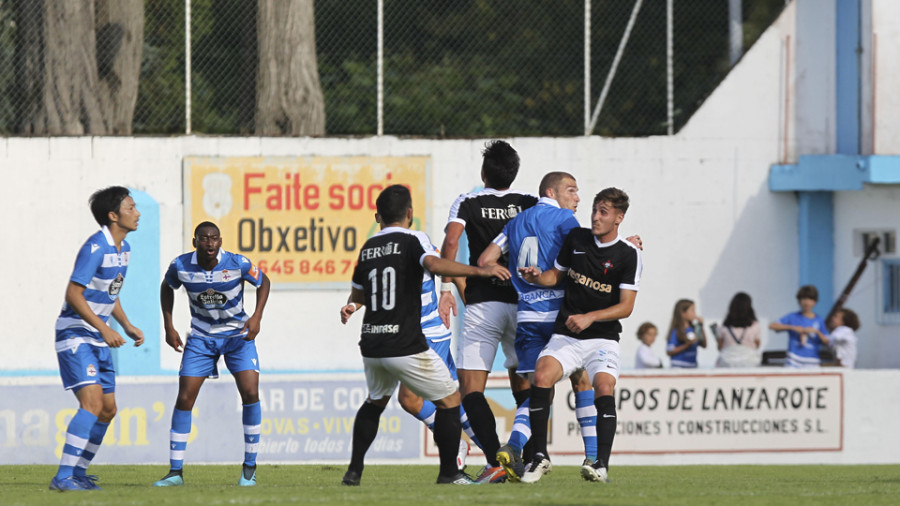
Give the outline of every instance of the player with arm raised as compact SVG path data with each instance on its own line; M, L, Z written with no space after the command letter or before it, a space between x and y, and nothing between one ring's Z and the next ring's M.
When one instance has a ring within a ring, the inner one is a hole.
M412 219L412 203L409 189L395 184L383 190L376 201L378 216L382 229L365 243L360 251L352 280L352 290L347 304L340 309L341 323L346 323L351 315L361 307L366 307L361 334L360 345L369 393L354 420L351 461L341 483L345 485L359 485L366 453L376 436L381 414L400 382L415 394L431 401L437 406L433 432L440 456L440 468L437 483L472 484L472 480L457 469L456 456L461 433L458 391L445 362L427 345L421 326L421 294L424 271L447 276L479 276L509 279L509 272L501 266L478 268L439 258L426 234L409 230Z
M457 363L462 402L474 432L484 451L487 463L477 477L478 483L498 483L506 480L506 473L497 460L496 453L500 447L495 418L484 395L486 384L498 347L502 346L506 358L504 365L508 371L513 394L518 405L527 397L528 382L514 374L517 363L514 346L516 327L516 313L517 293L510 282L494 279L452 277L467 308L457 355ZM537 197L508 188L519 171L519 154L506 142L497 140L489 143L484 150L481 177L486 187L480 191L461 195L452 205L440 255L447 260L456 258L461 234L465 231L468 239L469 264L474 266L482 252L514 216L537 203ZM439 310L442 317L448 318L451 311L456 314L455 299L450 291L450 279L444 278ZM508 262L504 256L498 263L504 267Z
M247 257L221 250L222 238L218 227L212 222L202 222L195 228L193 242L194 252L182 254L172 261L160 286L160 299L164 323L166 343L176 351L183 353L179 375L179 387L170 429L170 472L153 485L158 487L183 486L183 462L191 426L191 412L205 378L218 378L217 360L224 355L226 365L233 376L242 401L243 436L245 452L239 486L256 486L256 459L260 440L261 414L258 391L259 379L259 360L255 342L270 289L270 280ZM191 316L191 331L185 344L173 324L174 291L183 286L187 292ZM255 310L251 317L244 310L243 298L245 281L257 287Z
M143 332L129 322L118 299L129 264L131 249L125 238L128 233L136 230L140 215L128 189L119 185L96 191L90 198L90 208L101 229L90 237L80 249L66 290L65 301L55 327L57 356L64 388L74 392L80 407L68 424L59 467L49 486L50 490L67 491L99 489L96 476L88 476L85 471L96 454L117 409L115 398L115 371L110 349L124 346L125 340L107 324L111 315L138 347L144 342Z
M530 401L530 413L535 453L522 478L522 482L535 483L552 468L547 449L547 433L552 386L581 367L586 370L594 388L597 413L597 432L598 458L592 465L582 465L582 476L589 481L608 481L608 463L616 428L614 391L619 371L619 335L622 329L619 320L631 315L639 286L642 267L641 254L638 248L618 236L618 229L629 206L628 196L618 188L606 188L594 197L591 229L578 228L571 231L562 246L553 268L542 272L535 267L526 267L520 271L527 282L553 288L565 279L564 301L556 318L553 337L538 357Z

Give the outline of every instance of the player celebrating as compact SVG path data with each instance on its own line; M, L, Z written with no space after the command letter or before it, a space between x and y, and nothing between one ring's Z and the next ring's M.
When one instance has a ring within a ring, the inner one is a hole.
M244 256L221 250L222 240L219 229L213 222L203 222L196 227L192 243L196 251L178 256L170 264L160 288L160 298L167 344L178 352L184 352L179 373L179 388L170 430L170 472L153 486L183 486L183 463L188 437L191 431L191 412L200 389L206 377L218 377L217 360L224 355L226 365L233 376L242 400L245 451L242 472L238 482L240 486L256 486L256 460L260 434L261 416L258 392L259 364L255 340L260 330L260 323L270 289L269 278ZM191 317L191 331L185 345L173 324L174 290L184 286L188 295ZM243 306L244 280L257 287L255 311L249 318Z
M559 380L580 368L587 370L595 391L595 404L597 411L597 432L598 458L592 465L582 465L582 476L589 481L608 481L608 463L616 428L614 390L619 370L619 334L621 330L619 319L628 317L632 312L639 286L642 264L640 250L618 236L618 229L629 206L628 195L616 188L606 188L594 197L591 230L580 228L571 230L562 246L553 268L542 272L533 266L519 270L527 282L549 287L557 286L565 278L564 300L555 322L554 333L545 349L539 355L531 391L530 412L535 455L522 477L522 482L533 483L552 470L547 450L547 430L552 389Z
M487 462L477 478L478 483L498 483L506 480L506 473L495 457L500 445L496 430L496 420L484 395L487 378L499 345L503 347L512 390L518 406L528 397L526 381L514 374L517 363L514 347L517 293L510 282L490 279L456 277L442 280L440 307L441 316L447 318L451 311L456 314L455 299L450 291L453 281L467 307L458 356L458 371L464 407L476 436L482 446ZM482 252L514 216L537 203L537 197L509 189L517 174L519 167L519 154L506 142L497 140L489 143L484 150L481 176L486 189L458 197L451 208L440 256L446 259L456 258L462 231L467 234L470 255L469 264L474 266ZM498 264L505 266L508 260L504 257Z
M509 272L501 266L478 268L439 258L426 234L408 230L412 220L412 203L409 189L400 185L393 185L382 191L376 201L377 218L383 229L365 242L360 252L353 276L351 293L347 304L341 308L341 322L346 323L350 316L362 306L366 306L360 342L369 394L356 416L353 431L351 461L341 483L345 485L359 485L366 453L377 433L380 416L399 382L415 393L437 405L433 433L440 456L440 471L436 483L473 484L472 480L458 469L455 459L461 432L458 391L445 363L427 344L421 326L421 294L424 271L449 276L493 276L503 279L509 279Z
M89 199L91 212L102 229L89 237L79 251L66 291L64 304L55 326L57 356L64 388L73 391L79 403L79 408L68 424L59 469L49 485L50 490L66 491L99 489L96 476L85 475L87 468L94 457L117 410L115 399L115 371L109 347L118 348L125 344L124 338L107 324L111 315L138 347L144 342L143 333L129 322L118 299L130 260L130 245L124 240L128 233L136 230L140 215L128 189L118 185L96 191Z

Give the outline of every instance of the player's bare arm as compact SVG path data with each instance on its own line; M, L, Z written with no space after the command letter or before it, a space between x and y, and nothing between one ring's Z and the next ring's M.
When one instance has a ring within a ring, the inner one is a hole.
M340 311L341 321L342 324L346 324L350 317L364 305L364 291L355 288L352 288L347 304L343 306Z
M262 277L262 281L256 293L256 303L254 313L244 324L242 331L248 334L242 338L246 341L252 341L259 334L262 315L270 292L270 281L264 272L260 271Z
M119 299L116 299L112 313L113 318L120 324L125 332L134 342L135 347L142 345L144 342L144 336L141 330L131 324L124 312L123 308L121 306Z
M529 283L546 287L553 287L559 285L563 280L565 273L555 268L552 268L542 272L535 266L528 266L530 267L520 268L519 272L523 279Z
M495 277L502 280L507 280L511 277L509 271L504 267L496 264L482 267L472 266L460 263L440 257L429 255L424 258L423 265L429 272L443 276L466 276Z
M459 240L465 227L459 223L452 222L447 225L445 236L440 251L441 258L451 260L455 260L459 247ZM438 306L439 315L445 323L449 322L449 318L451 311L454 317L457 315L456 299L452 292L441 290ZM465 278L454 279L452 276L442 276L442 283L454 283L456 286L462 300L465 303L464 293L465 289Z
M81 318L99 331L104 341L109 347L118 348L125 344L124 340L115 330L110 327L92 311L84 296L85 287L74 282L70 281L67 287L65 299L67 303Z
M581 332L595 322L617 320L627 318L633 311L637 293L636 291L628 290L621 290L619 303L609 307L583 314L575 315L571 315L567 318L566 327L577 334Z
M492 242L492 243L488 245L479 257L477 264L481 266L496 264L499 260L502 255L502 251L500 247Z
M172 313L174 305L174 291L163 279L160 289L160 301L164 324L165 342L177 352L182 353L184 346L183 341L174 326Z

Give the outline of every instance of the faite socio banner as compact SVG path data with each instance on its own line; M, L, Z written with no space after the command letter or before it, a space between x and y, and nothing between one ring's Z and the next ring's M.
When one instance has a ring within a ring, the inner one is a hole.
M224 249L245 255L270 277L274 288L344 288L349 282L359 248L379 228L374 218L377 198L382 189L395 183L410 187L415 212L413 229L422 230L426 228L430 186L431 158L422 156L387 157L186 157L184 161L184 234L186 251L190 251L194 227L205 220L215 222L221 230Z

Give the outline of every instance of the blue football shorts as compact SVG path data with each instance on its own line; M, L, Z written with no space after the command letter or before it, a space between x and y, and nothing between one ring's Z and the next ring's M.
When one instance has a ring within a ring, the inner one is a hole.
M254 370L259 372L259 361L255 341L246 341L239 337L225 338L213 338L190 336L184 348L182 360L178 376L218 378L218 372L217 363L220 356L224 356L226 366L232 374L247 370Z
M62 380L65 389L75 392L88 385L99 384L102 388L104 394L115 393L115 371L109 346L96 346L88 343L92 338L72 338L57 344L57 356ZM63 342L70 345L60 350ZM81 344L74 344L73 340L80 340Z
M517 324L515 343L515 348L517 357L519 364L516 370L517 374L524 375L535 371L537 359L540 353L548 343L553 332L555 322L552 321L548 322L521 322Z
M447 366L454 381L458 381L457 369L451 352L451 341L449 338L449 330L448 332L448 338L443 340L433 341L431 339L427 339L429 347L436 352L438 356L442 359Z

